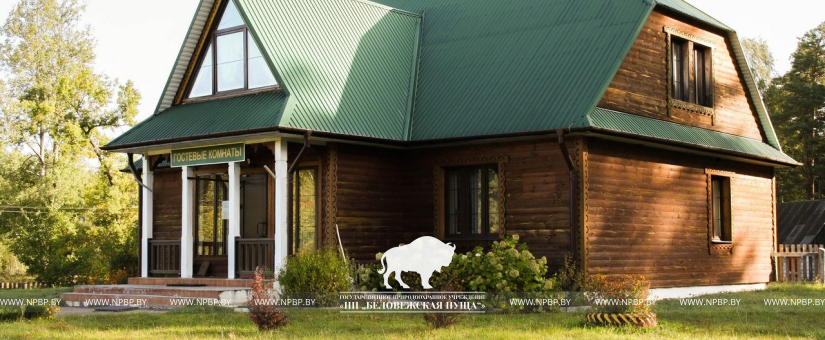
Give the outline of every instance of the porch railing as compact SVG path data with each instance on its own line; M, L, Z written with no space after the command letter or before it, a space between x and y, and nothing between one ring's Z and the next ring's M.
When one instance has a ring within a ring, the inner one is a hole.
M275 240L271 238L247 238L249 239L236 238L236 267L238 274L242 276L254 274L256 268L261 267L269 270L273 270Z
M179 240L159 240L149 239L149 270L150 274L169 274L180 275L181 253L181 245Z
M823 253L821 250L825 245L817 244L781 244L777 246L777 251L773 253L775 269L775 280L778 282L811 282L819 280L821 282L825 271L823 268Z

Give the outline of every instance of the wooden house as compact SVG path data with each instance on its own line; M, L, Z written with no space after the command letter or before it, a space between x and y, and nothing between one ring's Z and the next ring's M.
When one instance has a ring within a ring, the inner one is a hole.
M782 151L734 30L681 0L300 0L201 0L153 115L106 145L105 150L143 156L131 166L141 181L141 276L212 276L232 279L247 276L256 265L280 267L288 255L303 248L338 247L338 235L345 251L357 261L374 261L374 254L427 234L457 244L463 251L516 233L536 256L547 256L552 271L560 267L565 254L573 254L586 274L644 274L657 288L761 284L769 281L776 231L775 169L799 164Z

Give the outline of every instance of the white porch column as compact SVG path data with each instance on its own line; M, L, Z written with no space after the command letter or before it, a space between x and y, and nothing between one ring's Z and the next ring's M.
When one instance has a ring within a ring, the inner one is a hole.
M288 225L287 221L288 201L288 193L289 191L288 184L287 147L287 142L279 139L275 143L275 171L276 175L275 184L275 247L274 272L277 273L285 264L289 246L287 238L287 231Z
M189 179L193 176L193 171L191 167L187 166L182 166L182 174L181 219L181 278L192 278L193 274L193 259L194 255L193 242L193 210L194 188L194 181Z
M145 187L141 187L142 193L142 205L141 209L142 213L141 219L142 223L141 252L141 277L149 277L149 239L153 238L153 193ZM148 155L143 155L142 166L142 181L148 188L153 188L153 172L151 169Z
M229 211L223 213L228 214L229 224L229 228L227 238L228 266L228 278L233 280L236 276L236 237L240 237L240 223L241 219L240 212L240 194L241 178L240 163L233 162L229 164L228 178L229 177L228 199L229 203Z

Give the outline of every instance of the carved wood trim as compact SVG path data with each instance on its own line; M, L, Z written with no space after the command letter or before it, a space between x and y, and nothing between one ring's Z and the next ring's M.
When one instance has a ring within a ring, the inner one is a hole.
M435 237L443 239L445 237L444 218L445 214L444 207L444 167L461 166L492 164L498 164L498 170L499 214L499 237L503 239L506 235L506 196L505 192L506 186L506 163L509 162L509 156L503 155L491 156L460 158L439 159L433 162L433 206L434 225L433 234Z
M587 236L589 232L588 226L589 194L588 147L587 139L583 137L575 138L574 144L574 149L571 155L576 169L578 186L576 191L577 197L572 198L576 200L576 216L578 217L576 221L571 221L571 232L575 233L575 235L579 248L580 263L582 271L586 274L589 267L589 261L587 249Z
M337 245L335 227L337 220L337 181L338 159L337 144L331 143L327 146L326 161L326 170L324 176L324 184L325 198L324 217L325 221L324 226L324 245L327 247L333 247Z
M670 107L674 107L702 114L713 117L715 117L715 109L696 104L691 103L682 101L677 99L670 98L668 104Z
M664 26L663 31L669 34L677 36L684 39L694 41L711 48L715 48L716 44L712 41L708 39L700 37L690 33L685 32L674 27Z

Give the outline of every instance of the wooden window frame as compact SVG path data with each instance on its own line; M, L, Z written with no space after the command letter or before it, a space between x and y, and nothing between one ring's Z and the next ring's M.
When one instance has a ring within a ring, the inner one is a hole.
M212 254L199 254L198 245L199 241L200 221L199 201L200 187L199 182L203 181L208 182L219 182L228 184L229 180L224 180L205 178L200 178L206 176L228 176L227 172L200 171L193 174L195 176L189 179L195 180L194 187L193 213L194 221L194 247L195 249L194 256L200 257L217 258L224 258L228 256L228 243L235 240L230 241L228 235L228 230L224 231L223 254L218 254L217 249L219 243L217 237L217 225L219 221L223 225L224 218L218 219L216 213L213 219L213 237ZM215 204L214 209L220 209L222 203L218 203L216 194L213 204ZM214 189L217 190L217 184ZM226 195L229 195L227 190Z
M710 169L706 169L707 183L707 212L708 241L709 253L712 255L727 255L732 254L735 240L734 215L733 211L734 203L734 196L733 191L736 174L732 172ZM720 210L723 210L721 222L723 223L721 229L721 237L717 238L714 208L715 200L713 192L714 182L721 182L722 200ZM728 240L721 239L727 232Z
M715 83L713 61L715 43L709 40L665 25L664 30L667 37L667 72L668 116L672 115L672 108L677 108L703 114L712 117L712 124L715 125L715 100L714 91ZM682 68L680 72L682 76L682 90L684 95L678 99L674 91L675 58L673 45L678 43L682 44ZM697 97L697 85L701 82L697 81L697 69L695 51L703 51L704 55L703 72L705 78L703 82L705 98L701 100Z
M460 242L487 241L504 239L506 232L506 195L505 191L506 175L506 164L509 160L508 156L502 155L498 156L481 157L473 158L443 159L434 162L433 170L434 178L433 182L434 188L433 192L434 214L434 235L443 240L450 240ZM445 169L463 167L479 166L490 165L497 166L499 210L498 214L499 228L498 234L489 234L485 237L473 237L449 238L446 233L446 190Z
M247 24L221 29L217 29L228 5L232 0L228 0L223 2L217 12L216 19L211 24L207 38L203 43L204 48L202 48L195 64L194 70L190 75L191 79L188 82L182 103L191 103L233 97L242 95L266 92L277 91L282 89L279 81L273 71L273 76L276 80L276 85L249 89L249 61L248 54L250 33ZM223 91L218 91L218 71L217 54L218 46L217 41L219 36L230 35L228 34L242 32L243 36L243 56L244 66L243 68L244 86L241 88ZM191 98L189 97L199 75L201 70L201 66L210 49L211 50L212 64L212 94Z

